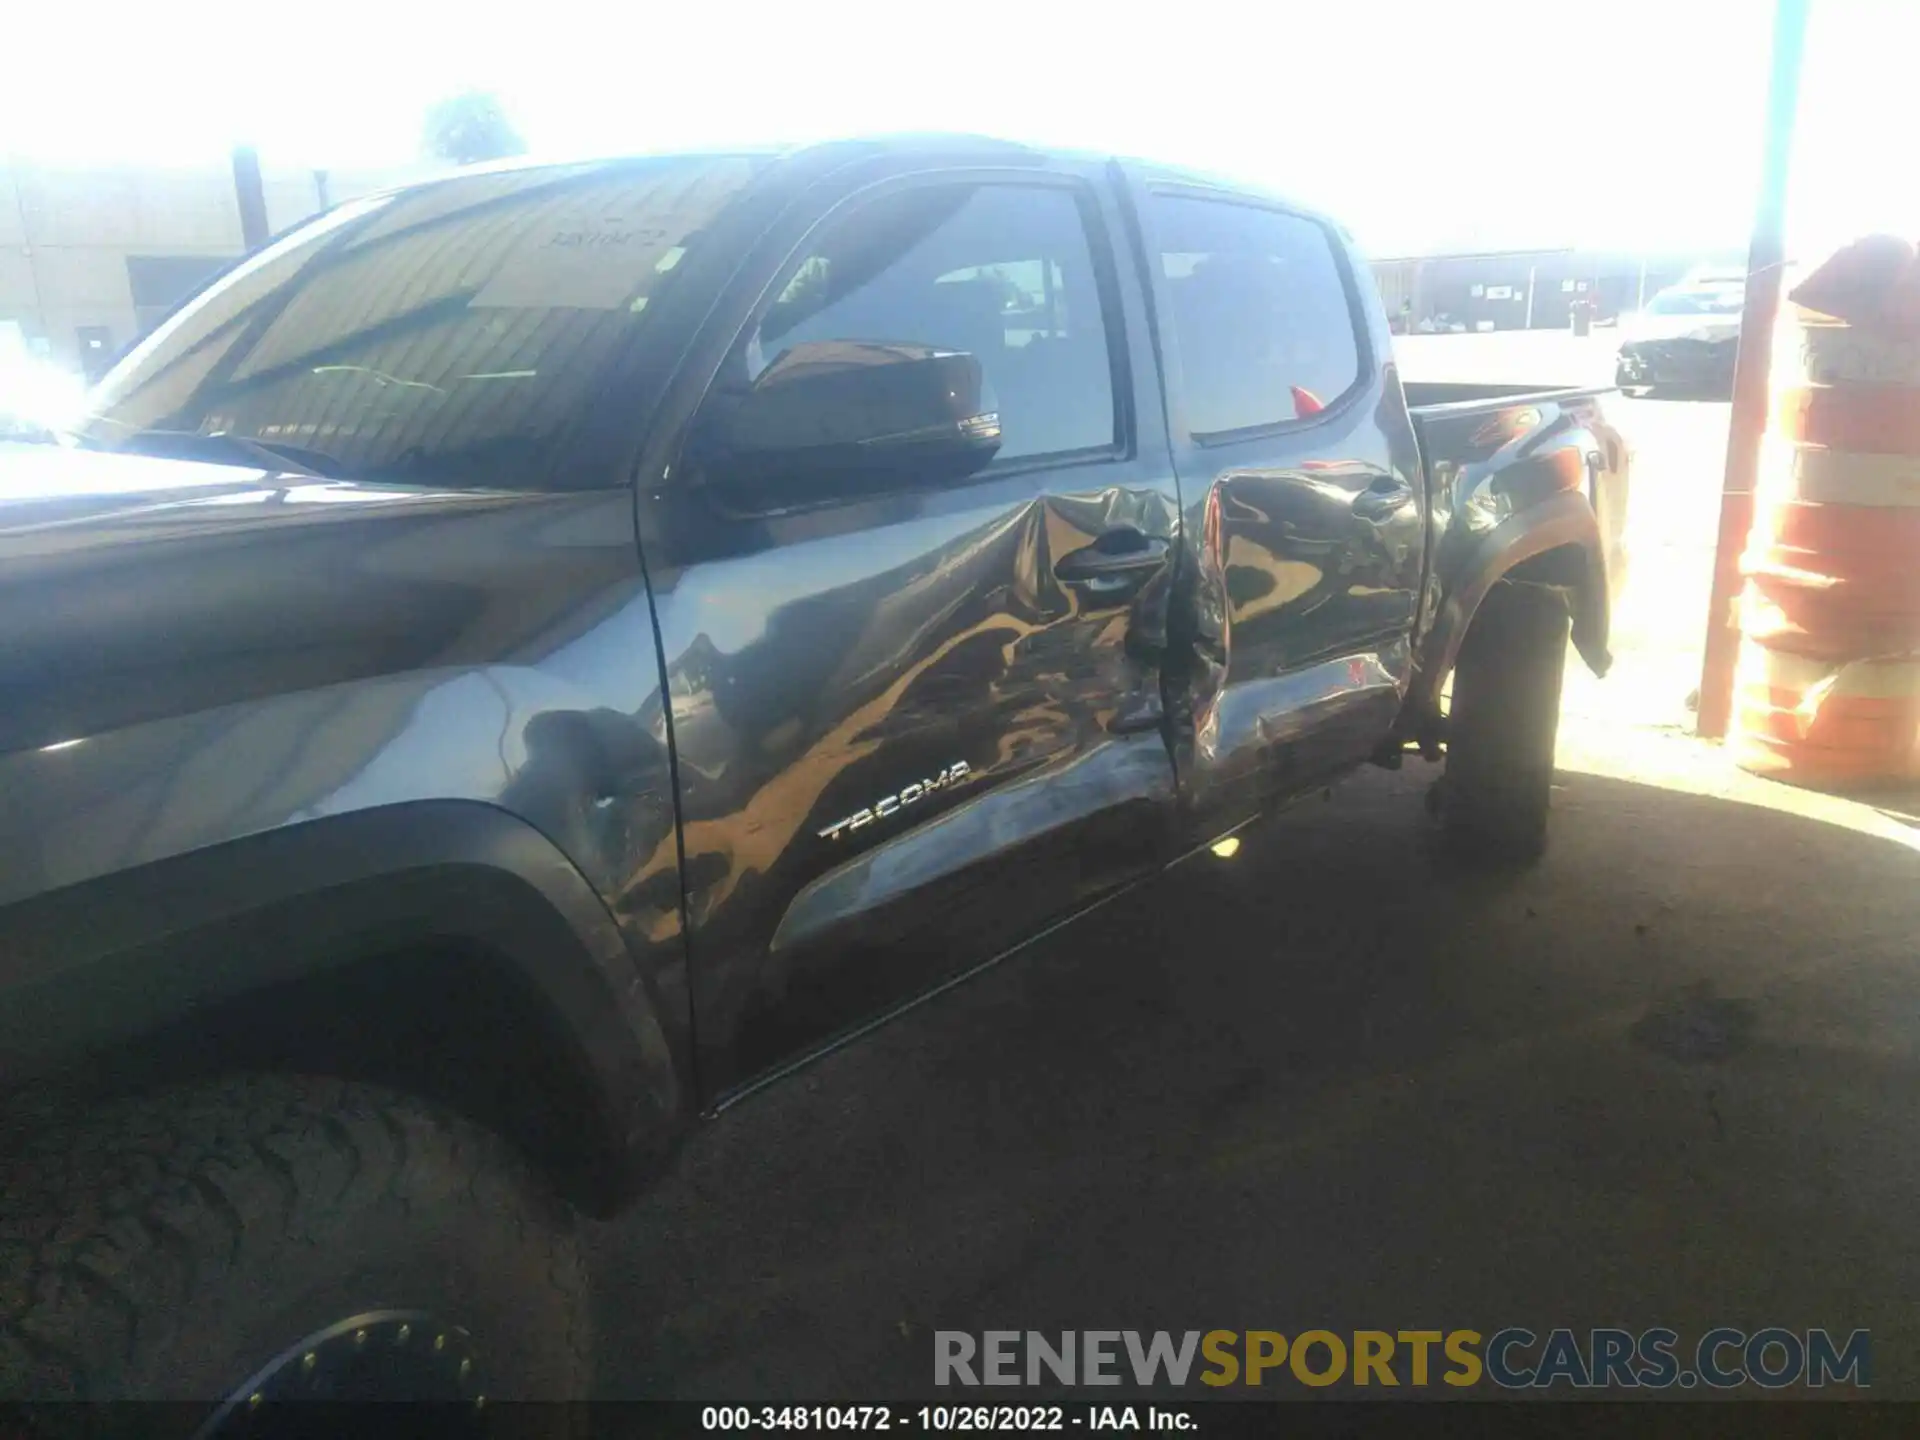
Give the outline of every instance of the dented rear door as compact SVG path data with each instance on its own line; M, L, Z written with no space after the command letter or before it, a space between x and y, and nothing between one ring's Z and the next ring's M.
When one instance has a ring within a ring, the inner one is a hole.
M1426 552L1427 504L1415 438L1394 368L1385 319L1367 271L1334 225L1281 202L1142 168L1136 189L1166 371L1171 443L1187 509L1180 612L1194 621L1168 672L1172 723L1189 835L1202 840L1367 758L1389 738L1408 686Z
M1175 779L1163 727L1161 669L1181 510L1152 372L1135 353L1146 331L1138 274L1114 260L1120 225L1102 170L998 153L978 161L876 161L823 202L765 280L705 392L708 406L798 341L892 341L960 349L979 356L1003 417L1002 456L978 475L836 502L739 514L686 473L641 494L642 531L668 675L683 830L690 967L704 1090L716 1097L1008 949L1161 862L1168 842Z

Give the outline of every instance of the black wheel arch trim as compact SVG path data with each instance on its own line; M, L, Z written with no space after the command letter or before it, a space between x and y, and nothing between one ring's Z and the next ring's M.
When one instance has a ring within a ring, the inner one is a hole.
M1585 662L1600 676L1609 670L1610 586L1597 519L1585 495L1570 491L1548 497L1505 519L1477 539L1446 577L1446 597L1434 622L1420 642L1408 714L1436 712L1443 682L1453 666L1475 613L1492 587L1534 558L1571 546L1582 556L1581 573L1564 587L1571 603L1573 644Z
M73 1059L190 1018L199 1011L384 953L429 943L469 942L502 960L544 1005L564 1037L598 1114L568 1117L591 1137L592 1173L569 1186L591 1210L614 1209L662 1162L691 1115L690 1061L662 1022L661 1001L604 903L565 855L534 827L504 810L477 801L406 803L310 821L212 846L31 898L0 910L0 1082L11 1087Z

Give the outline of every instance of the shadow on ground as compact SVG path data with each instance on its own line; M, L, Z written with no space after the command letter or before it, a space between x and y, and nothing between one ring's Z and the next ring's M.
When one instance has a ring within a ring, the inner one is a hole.
M1873 1330L1876 1396L1914 1395L1919 1290L1920 1090L1919 854L1903 843L1797 815L1588 774L1562 774L1551 855L1519 877L1465 874L1444 865L1421 818L1425 767L1366 773L1254 834L1233 861L1191 864L729 1115L694 1139L677 1173L626 1219L596 1234L605 1393L737 1400L934 1395L933 1329L1344 1329L1671 1326L1690 1338L1713 1325Z

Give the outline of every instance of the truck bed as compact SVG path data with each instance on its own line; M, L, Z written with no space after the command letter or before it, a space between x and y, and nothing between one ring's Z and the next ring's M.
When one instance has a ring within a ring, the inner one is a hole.
M1613 386L1546 388L1534 386L1416 382L1403 385L1429 482L1445 489L1434 501L1450 515L1458 516L1473 502L1498 515L1546 501L1558 491L1582 492L1594 516L1609 592L1616 595L1624 577L1629 454L1621 435L1603 416L1601 400ZM1455 531L1442 545L1446 547L1472 543L1469 531ZM1588 631L1589 647L1599 656L1605 639Z
M1576 398L1601 396L1613 392L1614 387L1565 387L1530 385L1407 381L1402 386L1408 406L1417 414L1424 411L1443 410L1454 415L1469 409L1490 411L1511 404L1540 401L1561 402Z

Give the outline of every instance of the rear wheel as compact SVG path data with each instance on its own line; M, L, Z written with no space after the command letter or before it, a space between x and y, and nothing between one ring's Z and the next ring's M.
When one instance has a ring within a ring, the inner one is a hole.
M1447 758L1441 790L1440 816L1449 844L1461 853L1484 859L1522 861L1538 857L1545 845L1569 625L1566 603L1555 590L1503 581L1490 591L1474 616L1456 663L1447 729Z
M42 1132L0 1164L0 1393L10 1398L163 1399L198 1403L171 1412L186 1433L273 1433L271 1401L294 1399L435 1399L475 1412L489 1400L584 1398L589 1360L585 1283L567 1210L497 1136L411 1097L343 1081L253 1076L112 1105Z

